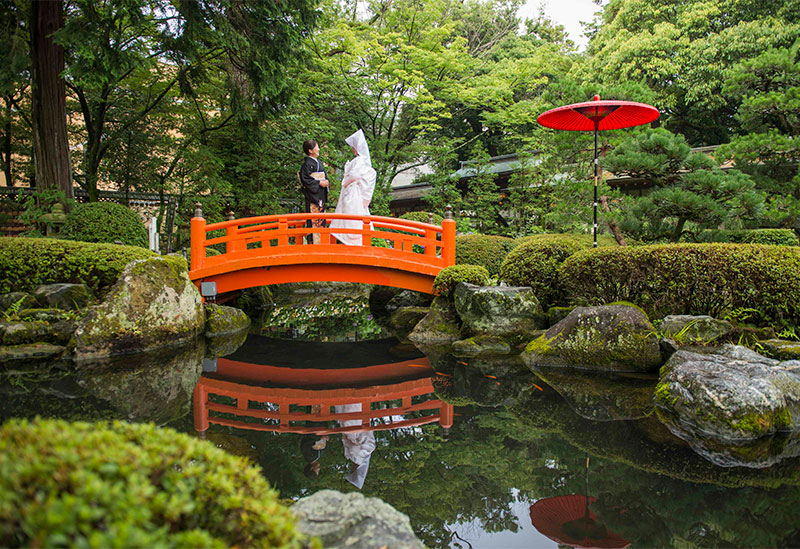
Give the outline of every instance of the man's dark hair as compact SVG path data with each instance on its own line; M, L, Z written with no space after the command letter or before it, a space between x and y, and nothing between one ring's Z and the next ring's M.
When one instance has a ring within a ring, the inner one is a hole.
M308 155L312 149L316 147L317 145L317 141L313 140L306 140L303 144L303 149L305 154Z

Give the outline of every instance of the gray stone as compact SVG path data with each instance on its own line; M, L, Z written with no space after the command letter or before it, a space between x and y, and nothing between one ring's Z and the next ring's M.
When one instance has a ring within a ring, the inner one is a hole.
M741 445L781 432L798 431L800 427L800 361L796 360L780 362L763 356L745 347L726 345L716 354L699 354L682 350L675 353L661 370L661 377L655 391L655 401L660 417L675 434L691 443L708 439L720 442Z
M410 290L402 290L391 298L385 305L385 309L390 313L402 307L429 307L433 299L432 295Z
M511 351L511 345L499 336L482 335L463 340L455 341L452 345L452 352L454 356L461 357L470 357L500 355L508 355Z
M30 294L23 292L12 292L10 293L0 295L0 312L8 312L13 307L17 311L32 307L36 304L35 298Z
M81 309L88 305L92 297L91 290L84 284L55 283L46 285L39 286L34 292L34 297L41 306L67 310Z
M428 307L400 307L390 314L388 321L388 328L397 339L402 342L407 342L409 335L415 327L429 312Z
M800 359L800 342L780 339L771 339L758 342L763 347L764 353L770 357L781 360L789 360Z
M51 322L54 321L59 321L65 319L67 315L65 311L55 308L28 308L19 311L19 317L28 320L42 320Z
M322 490L310 496L300 499L290 509L298 518L297 528L306 535L319 537L325 549L342 549L346 548L361 549L369 548L406 549L420 549L424 546L414 533L407 515L401 513L378 498L368 498L359 493L344 494L331 490Z
M452 302L446 297L438 296L433 300L426 316L416 324L408 339L415 344L430 345L448 345L457 340L461 339L461 324Z
M59 356L66 350L63 346L46 343L36 343L32 344L13 345L5 346L0 346L0 363L28 360L44 360L54 358Z
M547 330L545 334L529 343L521 356L530 367L568 367L601 371L636 372L656 370L662 362L658 338L645 313L635 306L619 304L593 307L577 307L564 319Z
M733 332L734 328L732 324L725 320L719 320L707 315L671 315L664 318L659 326L660 330L666 337L678 340L679 343L710 343Z
M479 286L466 283L458 283L454 292L454 302L457 313L463 323L463 329L468 335L477 334L486 334L499 335L521 333L529 333L545 327L545 317L541 305L530 287Z
M177 263L161 257L154 257L135 261L126 266L122 273L101 304L89 308L88 314L79 323L75 333L76 344L75 355L77 360L86 360L183 344L203 333L205 316L200 295L197 289L189 279L187 271Z
M48 323L43 321L20 321L18 322L0 322L0 342L4 345L17 345L40 342L47 342L50 338L50 327Z
M548 309L547 313L548 321L548 325L552 326L556 324L565 318L572 311L574 307L569 307L553 306Z
M250 326L251 322L247 315L241 310L233 307L222 305L212 304L205 304L206 324L206 328L205 335L211 337L223 335L228 335L247 330Z

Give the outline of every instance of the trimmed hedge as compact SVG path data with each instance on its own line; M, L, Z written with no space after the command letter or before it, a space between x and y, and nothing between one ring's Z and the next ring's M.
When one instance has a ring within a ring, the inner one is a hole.
M486 268L478 265L454 265L445 268L438 274L434 281L433 290L436 295L445 297L450 296L456 285L460 282L464 282L482 286L488 285L489 279L489 274Z
M425 223L431 223L430 218L431 213L423 211L412 211L401 215L399 218L402 219ZM432 224L436 225L441 226L443 219L441 215L433 213L433 219Z
M154 256L154 252L138 247L93 243L89 243L43 238L30 238L0 237L0 293L19 291L30 292L40 285L60 282L85 284L97 292L114 284L125 266L131 261Z
M652 319L672 314L706 314L720 318L738 308L756 309L760 316L756 322L778 326L800 325L800 247L793 247L739 244L669 244L637 247L608 247L580 252L567 259L559 269L560 283L573 301L595 303L607 303L621 300L635 303L644 309Z
M796 246L800 245L800 240L793 230L789 229L761 229L730 231L716 230L703 231L698 239L702 242L739 243L774 245Z
M545 309L554 304L562 297L563 291L558 282L557 271L562 262L575 253L592 246L593 240L592 235L558 234L544 234L519 238L515 247L510 251L500 267L500 279L510 285L517 286L530 286ZM616 241L607 237L603 239L598 238L598 245L609 246Z
M561 233L541 233L520 237L514 240L514 247L531 242L547 241L548 242L555 240L562 241L569 241L581 246L583 248L591 248L593 245L593 234ZM617 243L613 236L607 235L598 235L598 247L603 246L615 246Z
M491 276L499 274L501 264L511 250L515 245L515 240L503 236L476 234L460 235L456 237L456 265L480 265L486 268Z
M95 202L76 205L68 215L60 233L60 238L89 242L96 242L113 243L119 241L126 245L148 248L149 242L147 230L135 212L129 208L120 204L111 202Z
M105 423L71 423L54 420L10 420L0 430L0 547L160 547L181 546L204 547L303 547L304 542L288 509L278 503L277 493L271 489L258 468L245 459L227 454L210 443L167 429L121 422Z

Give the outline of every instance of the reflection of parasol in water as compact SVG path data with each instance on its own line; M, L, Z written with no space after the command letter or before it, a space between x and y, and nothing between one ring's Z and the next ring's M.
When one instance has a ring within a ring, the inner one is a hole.
M531 522L539 532L560 544L583 548L614 549L622 549L629 546L631 542L623 538L618 534L607 529L603 524L598 522L596 515L590 510L590 506L596 499L588 495L588 469L589 459L587 455L585 473L585 495L575 494L540 499L530 507Z

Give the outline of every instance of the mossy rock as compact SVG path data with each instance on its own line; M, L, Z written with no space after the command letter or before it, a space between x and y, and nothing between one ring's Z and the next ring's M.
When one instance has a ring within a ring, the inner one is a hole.
M251 324L251 322L247 315L241 310L236 308L212 303L205 305L206 321L206 328L205 335L211 337L231 334L242 331L247 330Z
M184 546L209 547L303 547L306 541L297 529L292 514L278 502L277 493L271 489L259 470L244 459L223 452L209 443L169 429L161 429L149 424L68 422L53 420L11 420L0 428L0 491L4 495L4 503L0 508L0 545L18 547L94 546L155 547Z
M778 360L800 360L800 341L793 341L774 338L758 342L763 350L765 355Z

